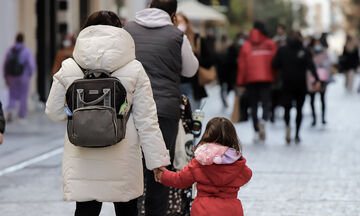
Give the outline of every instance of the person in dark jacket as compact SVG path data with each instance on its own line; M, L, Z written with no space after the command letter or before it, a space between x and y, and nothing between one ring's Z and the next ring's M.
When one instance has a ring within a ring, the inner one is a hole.
M223 104L224 108L228 106L226 99L228 95L228 94L233 88L234 77L232 75L232 71L230 70L230 66L228 63L228 39L226 35L222 35L220 41L220 45L216 53L216 65L218 78L221 89L220 94Z
M295 142L300 143L300 137L299 132L302 120L302 109L307 92L306 75L307 70L310 70L316 81L316 89L320 88L319 78L318 77L311 52L303 46L300 33L292 32L288 34L287 45L279 49L272 63L273 67L280 70L279 75L282 81L282 103L285 109L286 137L287 144L291 142L290 116L290 112L293 102L296 102L297 115L296 118L296 127Z
M240 52L243 45L246 41L247 40L247 36L244 32L240 32L238 33L237 33L236 37L233 43L228 49L227 58L227 62L229 70L229 80L233 80L230 82L233 88L235 88L236 84L236 79L238 67L238 57ZM238 89L235 89L235 97L239 97L240 104L239 109L239 118L235 119L234 118L234 122L238 122L247 121L248 119L248 110L249 106L248 97L246 96L246 92L241 93Z
M135 42L136 59L143 65L151 83L154 98L156 105L160 128L167 147L170 153L171 163L174 158L175 146L180 116L180 108L181 92L180 88L181 76L190 77L194 76L198 68L199 63L194 54L190 42L184 33L173 24L176 16L177 4L177 0L152 0L148 8L138 12L135 17L135 20L126 22L124 29L130 33ZM146 215L157 215L161 216L165 215L168 207L169 189L155 182L153 172L146 169L145 174L146 191L145 200L145 209Z
M5 130L5 120L2 107L2 103L0 101L0 144L2 144L3 140L3 134Z
M342 70L344 70L345 74L345 87L348 92L352 92L353 87L354 77L356 70L359 65L360 60L359 57L359 49L357 45L356 40L351 37L352 36L347 36L346 45L345 43L343 54L341 58L342 58L341 65Z

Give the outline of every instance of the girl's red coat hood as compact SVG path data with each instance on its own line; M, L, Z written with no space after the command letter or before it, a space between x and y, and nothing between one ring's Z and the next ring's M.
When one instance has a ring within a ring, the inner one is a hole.
M232 164L225 164L217 165L219 164L206 165L204 166L199 164L200 172L198 177L199 182L203 184L210 184L216 186L225 186L240 187L248 182L248 175L252 175L249 173L247 173L246 159L242 157L241 159ZM243 178L242 174L247 175Z

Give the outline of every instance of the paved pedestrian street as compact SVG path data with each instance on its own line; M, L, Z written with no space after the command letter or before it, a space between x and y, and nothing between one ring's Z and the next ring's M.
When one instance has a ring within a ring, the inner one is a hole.
M327 93L327 118L328 124L324 126L320 125L320 97L317 102L318 124L315 128L311 127L311 116L309 98L305 101L304 110L304 119L301 132L302 143L297 145L293 142L289 145L285 145L285 127L283 121L279 116L274 124L266 124L267 140L263 143L253 143L252 122L240 123L236 124L236 128L243 147L243 154L247 161L248 165L253 171L253 176L250 182L240 190L238 197L242 200L245 216L360 216L360 94L346 94L343 85L344 81L342 76L338 74L335 78L335 83L329 85ZM20 124L16 122L8 125L4 143L0 148L0 216L53 216L73 215L75 204L62 201L61 165L63 138L65 131L66 123L54 123L47 119L43 113L36 113L29 116L28 124ZM220 97L220 88L215 85L207 86L209 96L205 107L206 121L215 116L231 117L233 94L228 96L229 108L223 108ZM108 203L103 206L102 216L114 215L112 204ZM295 122L295 113L292 113L292 122ZM280 116L283 110L279 109L278 115Z

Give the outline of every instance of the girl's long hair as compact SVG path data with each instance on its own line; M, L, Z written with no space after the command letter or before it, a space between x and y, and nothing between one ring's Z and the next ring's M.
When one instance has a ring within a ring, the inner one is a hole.
M210 120L207 125L204 133L196 148L206 143L215 143L233 148L239 153L243 152L242 151L242 147L240 143L235 129L233 125L230 120L227 119L222 117L217 117Z

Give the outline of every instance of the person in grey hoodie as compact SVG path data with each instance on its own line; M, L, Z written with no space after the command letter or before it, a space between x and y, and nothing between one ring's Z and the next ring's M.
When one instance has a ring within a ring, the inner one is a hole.
M174 160L174 151L180 116L180 109L179 109L181 93L180 88L181 76L188 77L194 76L198 68L198 61L193 53L190 43L188 39L181 30L174 26L174 22L177 8L177 0L152 0L148 8L138 12L134 21L130 21L125 24L124 29L128 31L134 39L135 43L136 58L142 63L148 76L149 76L157 109L158 119L159 123L166 145L170 152L171 162ZM169 189L160 184L155 182L153 172L145 170L146 187L145 208L146 215L166 215L168 205Z

